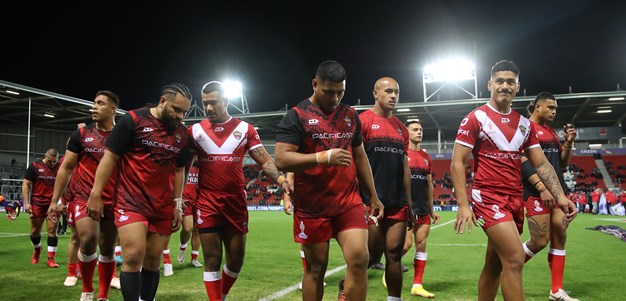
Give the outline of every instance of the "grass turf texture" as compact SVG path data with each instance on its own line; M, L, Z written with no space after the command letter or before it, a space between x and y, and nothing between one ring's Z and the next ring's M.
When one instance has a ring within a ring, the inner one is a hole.
M626 244L613 236L601 232L584 229L598 225L616 225L626 228L626 218L585 214L579 216L569 227L564 287L572 296L584 300L624 300L623 283L626 267ZM299 255L299 247L292 239L292 217L280 212L250 212L250 224L244 268L229 295L229 300L259 300L298 283L301 279L302 271ZM46 250L46 237L42 235L43 252L40 264L30 265L32 249L28 235L29 229L28 215L23 214L17 220L9 221L3 218L0 222L0 300L78 300L81 292L80 280L76 287L64 287L63 282L67 273L66 248L70 235L59 237L59 248L56 258L61 267L57 269L50 269L45 266ZM483 264L486 238L482 230L476 227L471 234L455 235L451 223L432 230L427 244L428 260L424 277L424 287L436 295L436 300L476 300L476 285ZM175 273L172 277L161 277L156 300L207 300L202 278L202 269L192 267L189 263L191 249L188 245L186 262L180 266L177 261L179 238L177 233L172 236L170 247ZM527 300L547 300L550 287L550 279L546 249L541 252L524 267L524 283ZM369 270L368 300L386 300L386 289L381 285L382 270ZM414 253L413 249L403 259L403 264L412 268L404 275L403 300L422 299L409 294L413 275L412 260ZM336 300L338 280L344 275L344 270L327 277L324 300ZM328 271L344 264L339 247L333 239L331 245ZM276 300L301 300L298 288ZM454 219L455 212L442 212L441 224ZM122 300L121 291L111 289L110 300ZM521 239L528 239L526 225ZM97 271L94 277L97 283ZM497 300L503 300L499 294Z

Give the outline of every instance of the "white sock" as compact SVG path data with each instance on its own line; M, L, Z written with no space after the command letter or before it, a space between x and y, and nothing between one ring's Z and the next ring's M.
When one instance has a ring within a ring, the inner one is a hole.
M531 251L527 246L527 242L524 242L523 245L524 252L530 257L534 257L536 254Z
M388 296L387 299L387 301L402 301L401 297L396 297Z

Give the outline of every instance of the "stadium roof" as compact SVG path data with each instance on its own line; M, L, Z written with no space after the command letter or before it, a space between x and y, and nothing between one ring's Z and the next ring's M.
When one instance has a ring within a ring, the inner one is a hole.
M44 128L50 128L66 130L74 130L78 122L88 122L91 115L89 111L92 101L59 94L0 80L0 122L28 123L29 99L31 107L31 124ZM625 125L626 113L626 91L597 92L561 94L556 95L559 107L554 126L559 127L566 123L572 123L577 127L599 127L622 126L622 135L626 135ZM455 137L458 126L462 118L473 109L487 102L488 98L420 102L403 102L397 108L410 110L394 113L403 123L408 119L419 119L425 130L424 141L437 141L439 129L442 141L452 141ZM253 112L249 114L232 114L238 118L244 120L257 127L262 139L273 139L278 124L285 114L286 110L265 112ZM526 107L535 97L521 96L514 99L513 108L521 113L526 114ZM184 121L189 125L204 119L202 111L198 106L194 106ZM359 112L372 108L370 104L367 106L352 106ZM598 110L610 109L611 113L598 113ZM125 110L118 110L118 115L126 114ZM44 115L52 112L53 118Z

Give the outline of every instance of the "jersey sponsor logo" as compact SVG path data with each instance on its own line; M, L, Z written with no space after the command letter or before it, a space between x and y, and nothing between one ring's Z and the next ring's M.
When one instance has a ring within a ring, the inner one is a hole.
M543 210L543 209L540 205L539 201L537 200L534 201L534 207L535 205L534 211L538 212L542 212Z
M469 120L469 118L465 117L467 118L465 118L461 121L460 126L463 126L467 124Z
M495 219L499 219L505 217L505 214L500 212L499 206L497 205L492 205L492 210L494 211L494 215L493 218Z
M92 137L89 137L85 138L84 142L90 142L94 140Z
M233 137L238 140L240 140L242 137L242 132L236 130L236 131L233 132Z
M351 132L339 132L337 133L318 133L312 134L312 139L350 139L355 135Z
M381 127L377 124L372 124L371 128L374 130L376 130L380 128Z
M542 149L544 153L558 153L559 151L559 149L557 148L545 148L543 149Z
M155 141L145 140L145 139L141 141L142 146L143 145L146 145L150 147L163 148L163 149L177 153L179 153L181 149L177 147L167 144Z
M299 238L303 239L307 239L308 237L308 235L304 233L305 227L304 223L301 220L300 222L300 226L299 224L300 232L298 235Z
M213 130L216 132L220 132L224 131L224 128L222 127L217 127Z
M396 154L404 154L404 150L402 149L390 147L375 147L374 150L376 152L388 152Z
M240 157L235 157L226 155L224 156L215 155L213 156L210 155L205 157L200 158L201 163L202 162L241 162L242 158Z
M352 126L352 120L347 116L345 116L344 120L349 128L350 127Z
M151 132L155 130L149 127L144 127L143 130L143 132Z
M105 149L103 148L97 148L93 147L89 148L90 147L84 149L84 151L88 153L104 153Z
M40 175L39 174L38 179L42 179L46 180L45 179L53 180L57 177L53 176L50 176Z
M319 124L319 120L317 119L310 119L309 118L308 123L310 126L312 125L316 125Z
M503 117L501 120L502 123L509 123L511 120L509 118Z
M411 179L426 180L427 178L426 176L418 174L411 174Z
M541 130L539 130L538 132L537 130L538 135L542 135L545 133Z
M469 130L462 129L458 129L457 134L458 135L463 135L468 136L469 134Z
M485 156L486 157L494 159L508 159L519 160L521 156L520 154L512 153L486 153Z
M188 184L197 184L198 182L198 174L196 173L189 173L189 175L187 181Z

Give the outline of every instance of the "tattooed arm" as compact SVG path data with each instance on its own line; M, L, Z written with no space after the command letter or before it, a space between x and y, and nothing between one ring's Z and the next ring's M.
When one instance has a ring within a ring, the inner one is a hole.
M576 217L577 211L575 206L572 201L568 199L565 195L553 166L548 162L541 148L536 147L525 150L525 153L530 162L534 165L537 175L546 188L552 195L555 199L557 204L566 215L569 221Z
M249 151L251 158L262 168L264 173L274 181L278 183L282 187L283 191L289 194L293 191L293 187L281 172L277 168L274 162L263 146L259 146Z

